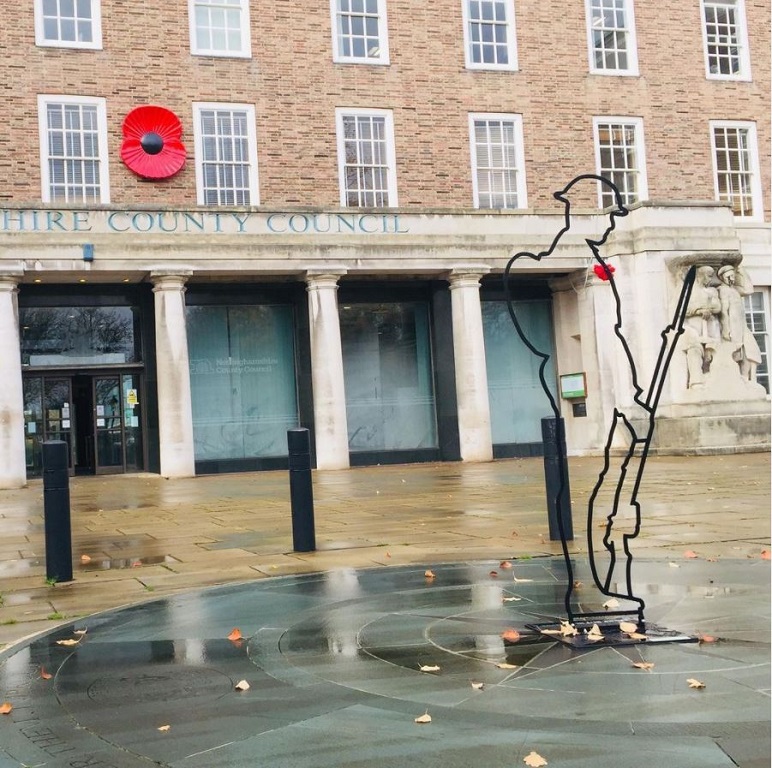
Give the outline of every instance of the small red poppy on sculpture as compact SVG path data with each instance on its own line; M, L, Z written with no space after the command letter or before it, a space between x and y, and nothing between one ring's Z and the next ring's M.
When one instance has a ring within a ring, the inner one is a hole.
M149 179L163 179L171 177L183 168L186 158L186 149L181 141L182 127L180 120L174 113L162 107L149 105L135 108L124 119L122 130L124 138L121 148L120 156L125 165L141 177Z
M600 279L607 282L615 271L615 267L611 265L604 262L603 264L596 264L593 268L595 275Z

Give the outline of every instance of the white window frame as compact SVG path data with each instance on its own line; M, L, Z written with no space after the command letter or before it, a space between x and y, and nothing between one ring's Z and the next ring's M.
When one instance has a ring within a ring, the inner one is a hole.
M515 192L518 203L516 207L504 207L499 210L516 210L528 208L524 148L522 115L514 113L469 113L470 154L471 158L473 201L474 208L480 208L480 193L479 189L475 123L479 121L495 121L513 124L515 139L515 167L511 169L507 168L502 170L515 170Z
M621 0L624 5L627 64L627 68L613 69L597 66L595 60L595 50L593 30L593 23L592 0L585 0L588 55L590 73L608 76L639 76L635 14L633 0Z
M709 121L711 153L712 159L715 199L721 201L719 186L717 159L717 150L715 140L715 128L732 128L748 131L748 138L750 185L750 192L753 209L753 214L749 216L735 215L735 219L743 222L763 221L764 217L757 135L755 122L746 121L713 120Z
M250 198L249 207L260 205L256 123L255 107L251 104L211 102L193 102L192 107L193 117L195 166L195 171L197 195L197 204L202 205L213 206L218 204L206 203L204 193L203 162L204 158L201 122L201 114L202 110L227 111L242 111L246 113L247 123L248 156L249 168L249 192ZM226 203L221 205L232 207L242 207L240 203L231 205Z
M376 12L378 28L379 56L347 56L343 54L338 33L338 17L343 15L340 8L341 0L330 0L331 21L333 50L333 62L338 63L350 63L376 65L390 65L388 34L388 26L386 10L386 0L376 0L377 6ZM351 13L352 16L363 16L366 14Z
M471 54L472 42L470 28L472 23L469 11L469 2L478 0L462 0L463 36L464 41L465 65L467 69L484 70L517 71L518 67L515 10L514 0L494 0L504 6L506 18L505 22L507 33L506 47L509 61L505 64L475 62Z
M38 113L40 148L41 197L42 203L61 202L66 201L52 200L48 149L49 139L47 115L47 108L49 104L66 104L93 105L97 107L97 128L98 132L100 205L110 203L110 187L107 137L106 98L65 95L38 95ZM84 201L76 200L67 202L77 204Z
M43 0L34 0L35 41L37 46L44 47L55 47L96 50L101 50L103 46L102 41L101 14L101 0L90 0L92 33L92 41L88 42L58 40L50 40L45 37L43 6Z
M700 0L701 24L703 39L706 78L720 80L751 81L751 68L745 6L744 0ZM726 74L710 72L710 59L707 23L707 6L718 6L733 6L735 10L735 24L737 28L736 48L738 48L739 72Z
M757 370L757 382L766 388L769 399L770 391L769 351L770 347L770 306L769 301L770 289L766 287L757 287L753 294L743 296L743 301L746 325L757 341L759 336L763 337L759 346L762 356L762 363L759 368L763 367L767 368L761 375L766 383L759 381L759 375ZM754 312L752 308L752 295L760 294L762 306L760 314L763 318L764 328L757 328L753 318Z
M394 135L393 111L384 109L350 108L339 107L335 109L340 197L340 203L342 207L349 208L355 207L348 204L347 199L345 142L343 121L345 116L368 116L385 118L385 132L387 168L388 205L383 207L393 208L398 206L396 170L396 157Z
M634 201L625 201L625 189L618 189L626 206L648 199L648 185L646 167L646 155L643 123L643 119L639 117L621 116L598 116L593 118L593 134L596 174L608 178L603 174L601 164L600 125L625 126L633 126L637 167L636 172L638 194ZM603 185L598 182L598 204L600 208L608 207L603 204Z
M210 48L200 48L197 43L196 10L197 6L217 8L217 0L188 0L188 8L191 55L202 56L232 58L251 58L251 30L249 8L249 0L239 0L238 9L240 13L241 48L237 51L227 51ZM236 9L235 5L228 4L225 8Z

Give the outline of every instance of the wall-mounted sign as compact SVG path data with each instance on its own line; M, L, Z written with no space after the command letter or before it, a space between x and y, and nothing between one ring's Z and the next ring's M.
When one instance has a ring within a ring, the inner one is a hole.
M587 395L586 374L582 372L560 375L560 387L561 397L568 399L585 398Z

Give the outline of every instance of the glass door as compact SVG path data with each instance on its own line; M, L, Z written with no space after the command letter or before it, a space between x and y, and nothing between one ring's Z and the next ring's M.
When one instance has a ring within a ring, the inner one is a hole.
M70 377L32 377L23 379L25 455L28 476L40 476L42 472L42 442L52 440L61 440L67 444L69 469L73 468L73 444L72 440L73 428L72 386Z
M142 433L141 427L142 419L142 400L139 374L125 374L121 376L122 382L125 446L125 463L126 471L134 472L144 468Z
M44 429L42 394L42 378L24 379L23 386L24 412L24 428L26 463L27 476L39 476L42 472L42 452L41 443L43 439Z
M124 472L124 462L123 410L121 403L121 397L120 376L94 376L95 446L96 474Z
M68 466L72 469L73 456L72 435L72 413L71 409L72 397L71 378L43 378L43 387L44 440L48 441L53 440L62 440L67 444L68 456Z

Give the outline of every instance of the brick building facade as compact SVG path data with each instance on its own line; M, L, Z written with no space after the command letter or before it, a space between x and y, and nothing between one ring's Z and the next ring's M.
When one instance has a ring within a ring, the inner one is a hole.
M435 459L479 460L539 450L538 419L548 413L539 399L534 364L506 327L500 274L514 250L543 250L559 227L563 211L552 195L578 173L596 173L617 182L631 211L606 245L629 306L631 340L646 371L686 264L707 265L717 294L721 266L736 266L749 331L756 337L752 381L726 383L729 343L717 309L701 345L719 360L699 383L685 353L677 355L663 402L662 451L748 450L768 443L766 341L769 312L770 128L769 5L751 0L575 0L570 3L528 0L336 0L321 4L235 0L77 0L36 0L13 6L14 22L0 27L0 116L8 129L0 139L0 320L4 371L0 389L0 477L8 488L39 472L41 440L60 437L69 443L73 472L153 470L168 476L278 466L286 462L286 427L310 427L318 466ZM574 232L549 259L516 268L516 296L552 353L552 379L581 371L587 383L585 395L563 399L571 452L600 450L610 405L629 397L624 371L603 350L604 285L593 276L584 238L605 225L603 185L590 185L573 200ZM158 104L179 118L188 162L170 178L145 179L121 161L122 123L133 109Z

